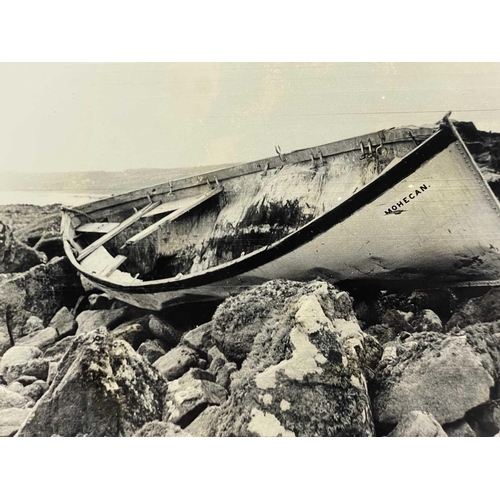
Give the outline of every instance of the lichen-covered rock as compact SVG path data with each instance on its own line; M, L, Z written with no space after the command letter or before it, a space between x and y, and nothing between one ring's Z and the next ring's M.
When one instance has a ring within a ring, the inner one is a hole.
M50 320L59 309L76 299L82 290L76 271L65 257L53 258L49 263L36 266L28 271L16 276L0 285L0 344L4 344L6 337L8 340L8 331L6 321L6 314L8 309L10 320L10 328L15 341L23 335L22 329L30 316L36 316L43 320L44 324L48 324Z
M31 346L36 347L43 350L51 346L57 342L60 338L58 331L54 328L48 327L42 330L33 332L33 333L27 336L23 337L18 340L16 345L23 346Z
M134 435L134 437L190 437L190 434L184 430L180 427L170 422L157 421L153 421L146 424L138 431Z
M30 414L32 409L22 408L8 408L0 410L0 437L7 437L14 436L15 434L25 421Z
M404 415L414 410L427 411L433 414L440 424L449 423L463 418L467 411L488 400L490 396L490 389L494 386L498 371L494 359L496 348L488 350L480 345L486 339L480 335L475 339L471 332L462 332L452 335L434 332L413 333L385 346L390 352L382 357L376 378L376 388L373 399L375 419L383 425L389 426L398 423ZM483 332L491 342L494 337Z
M179 344L185 345L201 353L207 353L214 345L214 341L212 335L212 322L208 322L184 334Z
M464 420L460 420L449 424L446 424L443 428L448 436L449 437L477 437L476 433L473 430L469 424Z
M24 369L30 362L42 356L42 351L36 347L30 346L15 346L7 350L1 359L0 364L0 375L9 383L21 376Z
M194 435L233 436L372 436L374 431L363 365L366 335L360 330L352 309L352 300L346 292L340 292L332 286L322 281L303 283L275 280L226 301L218 309L214 319L215 341L220 350L230 359L245 358L240 370L232 374L229 399L220 408L209 413L203 412L189 427L188 431Z
M150 364L154 364L159 358L166 354L165 350L157 339L152 340L147 340L141 344L137 350L137 352L145 358Z
M109 436L132 435L148 421L161 419L165 386L164 378L125 342L121 340L113 340L105 328L99 328L98 330L77 336L74 342L61 361L55 377L49 389L36 404L31 415L19 431L19 436L49 436L53 435L68 436L84 435L91 436Z
M47 259L45 255L35 250L17 239L9 227L0 221L0 273L14 273L26 271L39 264L45 263Z
M180 377L191 368L197 366L198 355L194 350L186 346L178 346L156 360L153 365L167 380L173 380Z
M26 406L29 400L24 396L13 391L4 386L0 386L0 410L11 408L22 408Z
M58 311L51 320L48 326L56 329L61 337L65 337L71 335L75 333L77 329L77 324L73 316L67 307L63 307Z
M466 304L453 314L446 325L446 331L450 331L455 328L463 328L469 325L480 323L485 323L500 320L500 289L494 288L484 295L469 300Z
M165 401L163 420L172 422L186 428L207 406L216 405L221 405L227 398L227 393L225 389L211 380L212 376L207 372L202 371L198 369L192 369L178 379L168 383L168 390Z
M427 412L417 411L412 411L402 417L395 429L387 436L392 437L448 437L446 433L441 426L431 414Z

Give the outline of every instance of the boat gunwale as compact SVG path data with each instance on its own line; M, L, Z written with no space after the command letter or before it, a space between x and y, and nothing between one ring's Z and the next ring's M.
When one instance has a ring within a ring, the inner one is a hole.
M159 292L177 291L211 284L234 277L262 266L294 250L343 221L365 206L369 204L417 170L426 162L458 139L456 133L448 123L441 128L402 158L399 162L390 169L382 173L376 178L336 207L307 223L288 235L271 244L256 250L244 256L199 272L186 275L180 278L173 277L149 281L141 281L135 284L123 284L101 278L85 270L80 266L72 252L68 239L65 240L65 248L70 261L87 279L104 287L125 292L144 294ZM62 217L70 217L67 213Z

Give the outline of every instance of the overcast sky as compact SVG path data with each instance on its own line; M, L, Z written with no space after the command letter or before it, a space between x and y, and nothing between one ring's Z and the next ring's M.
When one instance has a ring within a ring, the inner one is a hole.
M500 63L445 64L335 63L244 63L160 64L139 63L59 64L0 64L0 169L21 171L120 170L132 168L160 168L211 165L249 161L274 155L274 146L279 144L283 152L314 146L394 126L436 123L449 109L455 119L474 121L479 129L500 131Z

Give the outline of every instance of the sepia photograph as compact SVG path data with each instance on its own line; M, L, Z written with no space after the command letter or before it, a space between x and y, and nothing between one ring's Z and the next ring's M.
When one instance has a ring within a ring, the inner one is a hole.
M500 437L500 63L283 62L59 63L0 63L0 378L0 437Z

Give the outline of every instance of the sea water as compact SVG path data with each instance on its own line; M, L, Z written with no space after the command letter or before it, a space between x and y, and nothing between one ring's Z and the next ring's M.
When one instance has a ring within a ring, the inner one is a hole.
M108 197L111 193L104 192L94 193L70 191L0 191L0 205L21 204L29 204L41 206L55 204L61 204L67 206L78 206L99 199Z

